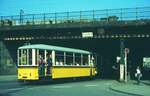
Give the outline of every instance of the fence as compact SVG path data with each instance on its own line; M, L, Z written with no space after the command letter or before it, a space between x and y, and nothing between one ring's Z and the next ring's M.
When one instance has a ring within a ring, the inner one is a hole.
M137 7L135 8L130 8L112 9L98 10L82 11L66 12L52 13L34 14L24 14L9 16L1 16L0 21L1 19L0 24L2 26L9 26L26 25L30 25L47 24L57 24L61 23L64 24L73 23L77 23L100 22L110 22L119 21L136 20L149 20L150 18L150 7Z

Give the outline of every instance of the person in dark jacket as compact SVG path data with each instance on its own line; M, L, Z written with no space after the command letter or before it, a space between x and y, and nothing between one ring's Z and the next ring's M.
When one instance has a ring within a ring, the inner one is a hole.
M51 57L52 59L51 54L49 54L47 60L47 72L45 73L50 74L50 69L52 65L52 61Z
M135 76L137 79L137 84L140 84L140 80L142 76L141 71L139 65L136 70Z
M40 73L38 73L42 76L44 76L45 72L44 69L45 71L45 64L44 59L41 54L40 56L39 54L39 68L40 72L39 70Z

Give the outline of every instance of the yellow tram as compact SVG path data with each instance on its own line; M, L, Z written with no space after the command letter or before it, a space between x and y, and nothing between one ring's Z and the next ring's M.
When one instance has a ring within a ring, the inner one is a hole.
M22 46L18 48L18 71L18 80L40 80L44 78L54 79L65 78L88 77L92 77L96 75L97 74L96 65L96 56L92 54L92 53L88 51L70 48L56 46L40 44L31 44L33 45L28 45ZM49 58L49 62L48 60Z

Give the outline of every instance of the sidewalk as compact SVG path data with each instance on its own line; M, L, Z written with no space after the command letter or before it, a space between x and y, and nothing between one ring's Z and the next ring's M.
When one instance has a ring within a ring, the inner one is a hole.
M0 82L5 81L17 81L17 75L0 75Z
M114 91L126 94L130 95L143 96L150 96L150 81L146 80L148 81L141 81L141 84L139 85L137 85L137 82L133 80L128 81L127 83L123 83L117 82L117 81L110 86L110 89Z

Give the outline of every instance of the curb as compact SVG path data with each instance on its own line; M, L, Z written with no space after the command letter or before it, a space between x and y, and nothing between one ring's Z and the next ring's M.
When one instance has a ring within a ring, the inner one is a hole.
M132 93L127 92L118 90L114 88L113 89L110 85L109 88L109 89L116 92L125 94L135 96L144 96L144 95Z

